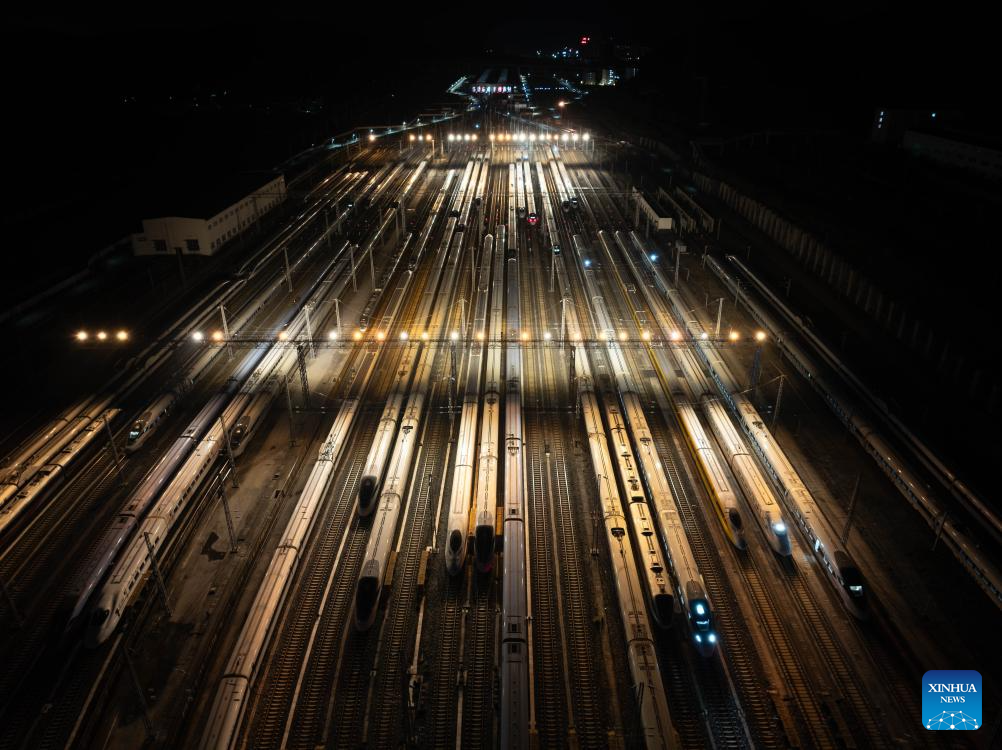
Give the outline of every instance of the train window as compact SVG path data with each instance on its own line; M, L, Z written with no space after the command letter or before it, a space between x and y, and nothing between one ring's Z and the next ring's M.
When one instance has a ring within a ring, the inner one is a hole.
M509 632L516 633L520 632L520 626L518 622L514 622L509 624Z
M509 645L509 650L508 648L510 654L519 654L521 644L513 643Z

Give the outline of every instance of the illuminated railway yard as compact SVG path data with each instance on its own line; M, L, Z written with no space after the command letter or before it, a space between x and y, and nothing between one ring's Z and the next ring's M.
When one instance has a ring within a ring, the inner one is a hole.
M882 412L870 391L747 264L716 247L708 230L697 245L671 231L650 231L622 162L642 150L586 120L543 126L520 120L484 98L445 121L368 134L319 156L289 184L301 207L155 340L134 342L138 354L101 390L25 429L9 443L0 498L1 747L451 747L462 748L939 747L921 725L919 680L926 668L965 667L980 642L941 630L965 617L930 618L929 607L964 609L964 599L919 587L906 559L934 547L962 594L997 617L1002 598L996 553L1000 520L908 427ZM853 478L866 476L868 505L854 508ZM780 396L814 417L802 423L780 409ZM72 357L103 344L82 331Z

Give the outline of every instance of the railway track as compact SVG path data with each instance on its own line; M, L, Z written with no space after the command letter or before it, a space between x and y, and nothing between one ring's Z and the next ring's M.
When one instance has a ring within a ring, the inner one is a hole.
M365 538L353 539L350 529L345 543L343 529L356 526L354 511L357 488L380 410L377 405L369 405L359 421L360 427L353 440L353 449L332 485L340 488L328 503L323 517L314 532L309 555L300 568L301 574L285 611L285 618L276 628L278 636L271 647L269 660L264 670L253 708L247 715L252 716L246 741L247 747L276 747L282 743L291 707L305 668L304 661L309 651L321 658L332 656L330 639L314 635L314 626L325 598L333 596L332 605L324 609L319 621L322 634L330 624L330 618L350 606L351 594L347 587L331 589L332 579L354 580L345 570L344 564L335 570L335 561L339 555L346 565L359 557Z
M743 717L756 747L779 748L787 746L783 728L775 721L776 711L769 686L763 683L763 666L757 654L731 588L722 575L719 555L707 541L709 534L698 516L694 499L686 489L690 485L683 480L675 457L682 449L675 436L669 438L669 430L656 413L650 413L649 427L674 495L679 500L678 508L692 549L714 608L715 623L721 635L722 649L726 654L727 668L740 700L740 707L734 705L727 694L729 690L718 677L699 681L707 707L711 732L716 740L739 746L735 723ZM708 670L707 666L697 675L702 678Z

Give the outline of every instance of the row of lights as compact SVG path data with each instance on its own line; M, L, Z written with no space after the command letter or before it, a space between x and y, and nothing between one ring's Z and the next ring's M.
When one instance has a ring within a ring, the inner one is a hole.
M463 141L468 142L474 142L478 140L478 134L474 133L457 134L449 133L446 139L450 142L459 142Z
M209 336L213 342L222 342L224 338L223 332L216 330ZM194 341L201 344L205 339L205 334L200 331L191 334ZM677 331L672 331L669 335L669 339L674 342L682 341L683 335ZM734 343L742 338L738 331L731 330L727 338ZM765 340L766 334L762 331L758 331L752 336L759 344ZM119 330L114 336L120 341L128 340L128 332ZM87 341L90 335L85 331L79 331L75 337L80 341ZM640 338L647 343L653 339L650 331L642 331ZM625 330L617 333L618 341L629 341L629 335ZM385 341L386 333L380 330L375 332L374 336L377 341ZM108 340L109 335L104 331L99 331L95 336L100 341ZM364 335L361 330L355 330L352 335L353 340L360 341ZM458 331L451 331L449 339L454 342L458 341L461 335ZM328 333L328 339L332 341L339 339L339 333L333 330ZM411 337L408 331L402 331L399 335L399 340L406 341ZM285 341L288 337L287 332L283 331L276 336L279 341ZM485 331L478 331L475 337L482 342L485 338ZM528 341L530 337L526 330L520 334L521 341ZM552 334L548 331L543 334L544 341L552 341ZM420 339L426 342L429 338L428 331L420 333ZM609 339L607 332L600 332L599 339L605 341ZM572 334L571 341L581 341L581 334ZM701 340L709 340L709 334L703 331L700 336Z
M579 140L590 141L590 133L565 133L560 134L550 133L539 134L533 133L519 133L517 134L505 133L496 134L492 133L488 136L491 141L504 142L534 142L538 141L553 142L578 142Z
M104 330L100 330L92 334L85 330L78 330L75 335L76 340L80 342L85 342L91 339L92 335L95 340L102 341L106 341L111 337L120 342L126 342L129 338L129 333L124 330L119 330L112 334Z
M413 142L418 141L424 142L425 141L429 142L433 142L433 138L431 134L418 134L410 133L409 136L409 141Z

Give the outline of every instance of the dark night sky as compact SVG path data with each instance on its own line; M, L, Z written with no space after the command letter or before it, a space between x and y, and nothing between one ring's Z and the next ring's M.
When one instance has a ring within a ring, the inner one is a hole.
M653 51L642 67L646 81L670 101L681 90L692 90L695 76L708 76L717 116L736 129L762 124L859 128L879 102L947 107L984 102L986 119L994 97L983 85L993 70L991 28L951 8L952 15L869 3L744 4L660 3L656 18L641 13L610 15L610 6L566 5L555 11L529 5L465 4L446 13L437 6L418 3L402 11L393 4L333 4L328 12L257 15L203 8L195 15L175 7L140 10L124 16L89 12L72 15L23 14L6 20L0 33L0 61L6 73L4 86L7 165L21 180L4 222L16 221L81 197L107 193L106 186L131 192L133 182L170 165L188 171L270 166L314 141L350 126L412 114L424 103L448 100L442 86L483 63L485 50L562 46L586 34L644 43ZM323 95L328 105L308 118L255 110L253 115L214 117L164 115L167 96L200 99L224 89L245 107ZM109 214L109 205L80 207L81 215Z

